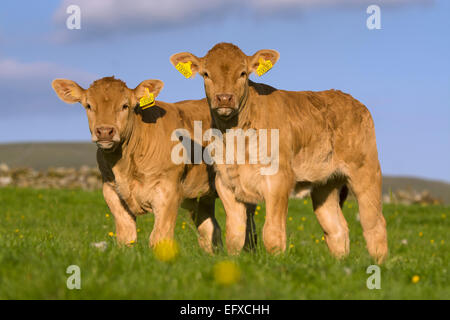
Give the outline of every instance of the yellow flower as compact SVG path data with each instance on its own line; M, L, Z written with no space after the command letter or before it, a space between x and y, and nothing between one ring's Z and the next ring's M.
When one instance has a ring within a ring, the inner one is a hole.
M141 231L138 227L137 232L139 233Z
M301 219L303 222L306 221L306 217L302 217Z
M132 245L136 243L136 241L135 240L131 240L129 243L129 245Z
M294 248L294 244L290 244L289 247L289 249L293 249Z
M156 258L161 261L166 262L170 262L174 260L177 256L179 252L179 248L177 243L175 240L171 239L166 239L159 242L154 246L153 251Z
M259 205L256 207L256 211L257 209L258 211L262 209L261 208Z
M433 239L431 239L430 242L432 244L434 244L435 240Z
M112 236L113 238L114 234L113 232L109 232L108 234L111 238Z
M325 239L323 235L321 239L323 242Z
M446 219L446 214L443 214L441 215L442 219Z
M288 220L291 221L294 219L291 217L289 217Z
M213 272L215 281L219 284L224 285L231 285L239 281L241 274L239 267L232 261L224 261L217 263L213 268Z
M423 232L419 232L419 237L423 237Z
M414 275L411 280L413 284L414 283L415 284L419 282L420 281L420 277L418 275Z
M305 205L308 204L308 200L305 199L303 202Z
M184 223L181 227L184 231L185 227L185 226Z
M319 241L318 238L317 240L316 238L315 243L317 243L318 245Z
M108 213L104 215L106 216L104 217L109 218L110 215Z
M15 233L18 233L20 230L19 229L15 229Z
M297 227L297 230L302 231L304 230L304 226L302 225L301 225Z
M19 238L23 238L23 235L21 234L20 233Z
M258 215L260 213L257 211L255 211L255 215Z

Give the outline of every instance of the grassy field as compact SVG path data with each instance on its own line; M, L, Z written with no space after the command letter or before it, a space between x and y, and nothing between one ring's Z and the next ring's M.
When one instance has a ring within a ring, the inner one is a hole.
M288 225L288 252L279 256L267 255L260 241L256 253L244 253L234 258L222 253L210 257L199 249L194 228L185 211L181 210L177 221L176 238L180 246L179 257L172 263L159 262L148 247L148 239L153 223L153 215L148 215L138 218L139 242L130 248L118 248L109 232L114 232L114 223L100 192L60 190L35 190L6 188L0 190L0 299L243 299L450 299L449 264L449 229L450 207L432 206L385 206L384 212L388 225L390 257L381 268L381 290L368 290L366 269L372 262L365 248L361 227L357 219L358 206L352 202L345 203L344 213L349 224L351 239L351 255L339 262L331 258L322 237L322 232L313 214L310 201L298 200L290 201ZM223 260L233 260L241 271L240 281L227 286L216 283L212 267ZM66 268L70 265L78 265L81 269L81 290L68 290ZM263 205L256 219L259 236L263 225L265 212ZM220 224L224 227L224 210L217 200L217 213ZM106 240L107 248L103 252L90 244ZM412 281L413 276L420 276L417 284Z

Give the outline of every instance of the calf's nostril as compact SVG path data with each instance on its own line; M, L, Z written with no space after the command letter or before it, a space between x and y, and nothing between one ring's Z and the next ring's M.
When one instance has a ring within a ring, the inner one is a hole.
M102 140L105 139L112 139L115 133L115 129L112 127L100 127L95 130L96 136L97 134L98 139Z
M218 101L218 102L223 103L228 103L232 101L232 95L230 94L220 94L216 96L216 97Z

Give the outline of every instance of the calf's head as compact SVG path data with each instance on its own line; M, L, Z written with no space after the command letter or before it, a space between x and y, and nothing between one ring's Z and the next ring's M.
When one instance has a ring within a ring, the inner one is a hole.
M113 77L107 77L94 81L88 89L84 89L75 82L71 80L63 79L56 79L52 82L52 86L60 99L65 102L72 104L77 102L83 105L87 114L92 140L100 148L106 151L113 150L130 135L133 128L133 122L136 116L134 108L139 108L139 99L151 92L155 98L163 87L163 82L159 80L146 80L142 82L134 89L129 89L124 82Z
M206 95L210 106L214 113L221 118L227 119L232 117L237 114L247 98L249 82L249 75L253 72L263 75L264 68L264 64L272 66L276 63L279 57L279 53L274 50L259 50L253 56L248 56L241 51L237 46L229 43L219 43L212 48L204 57L200 58L188 52L184 52L175 54L170 57L171 63L179 70L184 66L189 69L190 67L190 72L184 72L185 76L195 75L197 73L203 76ZM271 67L266 67L265 72ZM259 65L263 63L262 67Z

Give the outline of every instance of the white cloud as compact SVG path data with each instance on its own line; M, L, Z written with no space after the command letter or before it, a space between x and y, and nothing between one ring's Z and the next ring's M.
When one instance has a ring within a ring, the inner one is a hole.
M140 32L146 32L163 27L189 24L207 18L209 14L215 15L230 8L230 4L234 5L236 1L232 0L229 2L222 0L192 0L188 1L178 0L166 0L162 1L150 0L136 0L132 1L110 0L64 0L54 14L54 21L59 25L65 25L65 22L69 15L65 12L68 6L74 4L79 6L81 11L81 30L62 30L54 37L58 41L63 41L68 37L95 37L108 34L121 33L125 33L130 30Z
M429 3L434 1L432 0L250 0L251 4L257 9L261 9L294 8L307 9L305 8L323 7L354 6L358 6L375 4L383 6L405 5L417 3Z
M124 34L129 31L135 32L147 32L158 29L176 26L184 26L208 19L216 19L229 13L242 10L263 12L267 14L283 11L300 10L321 7L357 6L375 4L390 6L418 3L430 3L434 0L246 0L164 0L136 0L132 1L114 0L64 0L54 14L54 20L59 25L64 25L68 15L65 11L69 5L75 4L81 7L81 30L61 30L55 37L59 42L76 37L93 38L100 36L115 34Z
M72 68L49 62L22 62L14 59L4 58L0 57L0 95L2 98L0 102L0 118L15 119L19 116L23 116L32 117L37 114L63 114L65 110L58 107L60 104L51 86L52 80L56 78L68 78L76 81L85 87L98 77L93 74Z
M81 82L89 82L95 80L96 76L90 73L78 70L74 68L70 68L49 62L22 62L14 59L4 58L0 58L0 83L2 87L6 86L10 87L19 84L27 84L34 88L43 84L50 86L50 82L55 78L72 78Z

